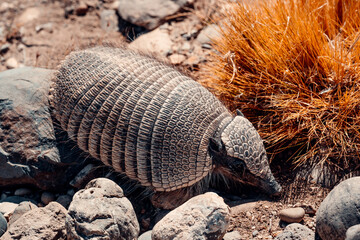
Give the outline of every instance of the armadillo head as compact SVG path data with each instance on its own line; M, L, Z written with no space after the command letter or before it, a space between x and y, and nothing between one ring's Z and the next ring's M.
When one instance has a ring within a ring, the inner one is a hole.
M226 176L241 182L259 187L261 189L267 194L273 196L278 196L282 188L276 181L270 169L264 145L262 140L258 133L250 121L245 118L239 110L238 115L224 128L222 130L219 135L210 139L210 144L209 148L215 165L218 170L219 171Z

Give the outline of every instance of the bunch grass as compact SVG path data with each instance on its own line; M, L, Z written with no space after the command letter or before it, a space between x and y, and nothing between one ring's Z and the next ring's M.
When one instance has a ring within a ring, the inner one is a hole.
M233 3L227 10L223 19L220 23L221 33L219 38L214 40L214 47L216 51L203 69L201 82L219 95L231 109L240 108L257 128L273 156L289 148L297 149L291 160L297 167L316 159L317 163L329 162L343 169L359 166L360 138L360 1L356 0L255 0L242 3Z

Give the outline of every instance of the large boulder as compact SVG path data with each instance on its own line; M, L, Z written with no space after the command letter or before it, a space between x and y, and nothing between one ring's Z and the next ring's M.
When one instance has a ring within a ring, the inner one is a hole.
M152 232L152 239L156 240L179 239L222 239L226 232L229 223L230 213L230 209L224 202L224 200L215 193L209 192L204 194L193 197L182 205L170 212L155 225Z
M99 178L93 180L86 185L85 189L81 190L75 194L69 208L69 215L66 220L66 226L69 239L137 239L140 229L133 207L129 200L124 195L122 190L117 184L110 180L105 178Z
M360 224L360 177L353 177L342 182L333 189L323 201L320 206L317 212L316 217L316 230L322 239L328 239L330 235L332 239L339 239L337 240L345 239L347 230L351 227L355 225Z
M74 159L60 157L51 117L48 105L48 95L50 80L53 71L45 69L29 67L24 67L5 71L0 73L0 170L0 186L8 185L31 184L43 189L55 188L63 184L68 181L67 177L71 177L66 161L73 161Z

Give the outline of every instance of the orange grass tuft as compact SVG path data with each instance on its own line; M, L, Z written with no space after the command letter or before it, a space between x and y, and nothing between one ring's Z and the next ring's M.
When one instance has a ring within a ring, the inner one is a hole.
M360 136L360 65L360 0L260 0L247 3L238 3L229 8L221 24L221 37L214 40L214 47L217 52L212 55L207 65L203 68L202 83L210 88L225 101L231 109L239 108L254 124L272 152L276 154L290 147L295 147L298 151L296 157L292 159L297 167L316 157L321 162L328 161L344 169L359 164Z

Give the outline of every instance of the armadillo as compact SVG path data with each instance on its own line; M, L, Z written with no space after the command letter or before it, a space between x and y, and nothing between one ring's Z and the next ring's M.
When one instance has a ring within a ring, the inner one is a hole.
M271 195L279 193L281 188L271 173L263 142L255 128L240 112L235 116L211 93L197 82L174 68L151 57L123 48L97 47L70 53L60 65L53 78L50 93L50 102L56 118L72 140L84 151L109 166L157 192L169 192L191 186L217 171L230 178L256 186Z

